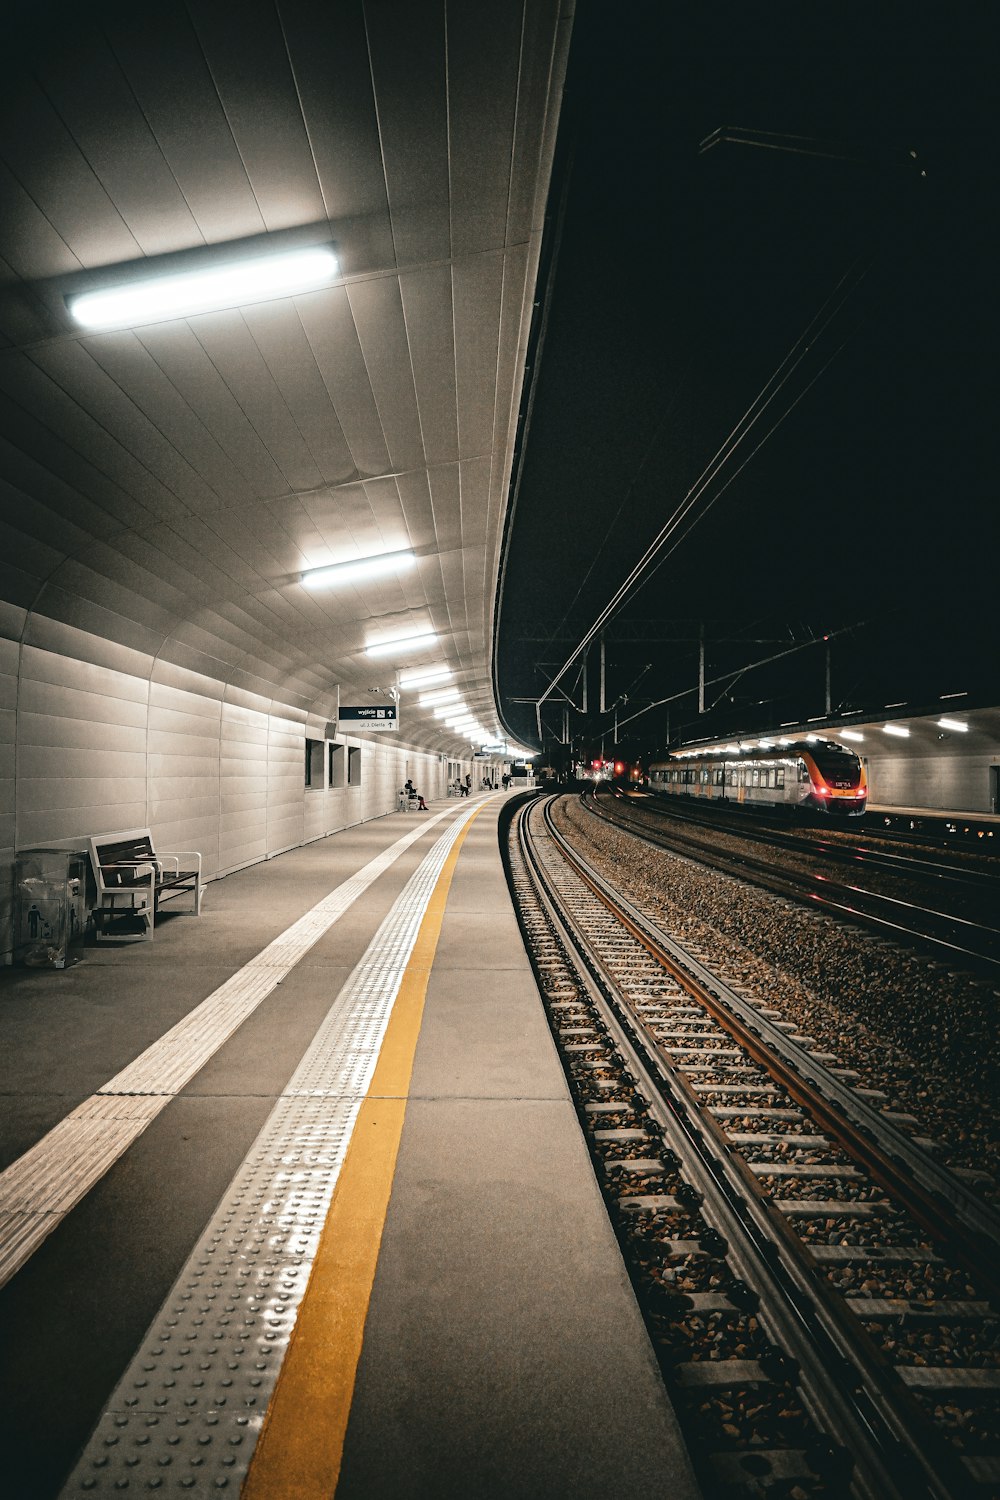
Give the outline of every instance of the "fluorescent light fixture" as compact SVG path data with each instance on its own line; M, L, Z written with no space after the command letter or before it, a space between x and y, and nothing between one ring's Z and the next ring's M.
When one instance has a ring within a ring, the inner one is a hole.
M463 713L450 716L444 721L448 727L464 730L469 729L476 723L474 716L469 713Z
M301 575L301 582L309 588L334 586L405 570L415 565L416 559L412 551L403 549L308 570Z
M839 730L841 738L858 742L864 742L864 735L855 731L849 730Z
M937 721L938 726L945 729L960 732L968 732L969 728L968 724L948 718L942 718Z
M460 699L460 692L457 688L450 688L421 694L418 699L419 706L431 707Z
M789 738L785 737L780 737L777 742L780 746L790 746L793 742Z
M817 735L811 733L806 735L806 743L816 743L818 739Z
M453 722L456 718L468 716L471 712L464 703L460 702L455 704L451 704L434 711L434 717L447 723Z
M155 277L82 294L67 300L69 311L77 322L89 329L132 327L292 295L329 284L340 273L336 255L327 247L315 247L216 265L202 270Z
M910 733L909 729L900 725L888 724L883 727L883 732L892 735L900 737L909 737Z
M452 668L442 665L430 665L399 673L398 679L400 687L408 690L419 687L447 681L453 678L454 674Z
M366 648L366 654L370 657L379 657L391 655L400 651L414 650L431 645L438 640L437 633L431 629L414 634L368 644Z
M762 739L759 742L759 747L763 749L772 748L774 743L772 740Z

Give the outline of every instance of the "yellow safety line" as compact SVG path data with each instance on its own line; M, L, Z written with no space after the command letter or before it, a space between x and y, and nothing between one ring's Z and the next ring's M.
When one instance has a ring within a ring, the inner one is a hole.
M433 890L398 991L369 1089L359 1112L320 1240L311 1274L241 1494L243 1500L332 1500L338 1480L364 1329L390 1195L428 981L440 935L447 898L461 846L481 807L472 815L450 851Z

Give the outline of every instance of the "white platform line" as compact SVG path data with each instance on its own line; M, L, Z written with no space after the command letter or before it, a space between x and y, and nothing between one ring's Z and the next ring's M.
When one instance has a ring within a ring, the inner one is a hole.
M197 1500L240 1489L286 1351L354 1125L375 1068L392 1009L424 915L446 859L465 823L479 810L474 803L440 836L405 886L327 1014L209 1222L113 1394L62 1493L64 1498L100 1494L179 1483Z
M189 1082L310 949L368 888L431 827L458 812L453 806L427 818L323 898L153 1044L0 1174L0 1286L4 1285L167 1104Z

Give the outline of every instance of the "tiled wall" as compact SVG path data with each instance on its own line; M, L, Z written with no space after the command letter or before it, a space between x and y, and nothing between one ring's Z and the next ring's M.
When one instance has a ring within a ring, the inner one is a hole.
M85 847L88 835L150 826L158 850L199 849L209 879L345 827L395 810L399 788L409 775L428 799L445 797L448 766L439 756L394 743L353 738L342 741L362 748L361 785L304 787L305 740L327 738L328 721L160 660L104 642L89 653L104 660L83 660L59 651L0 637L0 960L10 961L14 850L42 846Z

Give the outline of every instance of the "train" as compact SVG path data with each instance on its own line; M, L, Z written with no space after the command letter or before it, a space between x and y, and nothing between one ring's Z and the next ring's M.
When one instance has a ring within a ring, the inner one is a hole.
M869 785L865 765L856 753L837 742L812 736L805 739L760 743L744 750L734 745L711 751L683 752L649 765L645 784L649 792L661 796L697 797L749 807L778 808L794 812L815 813L831 818L865 816Z

